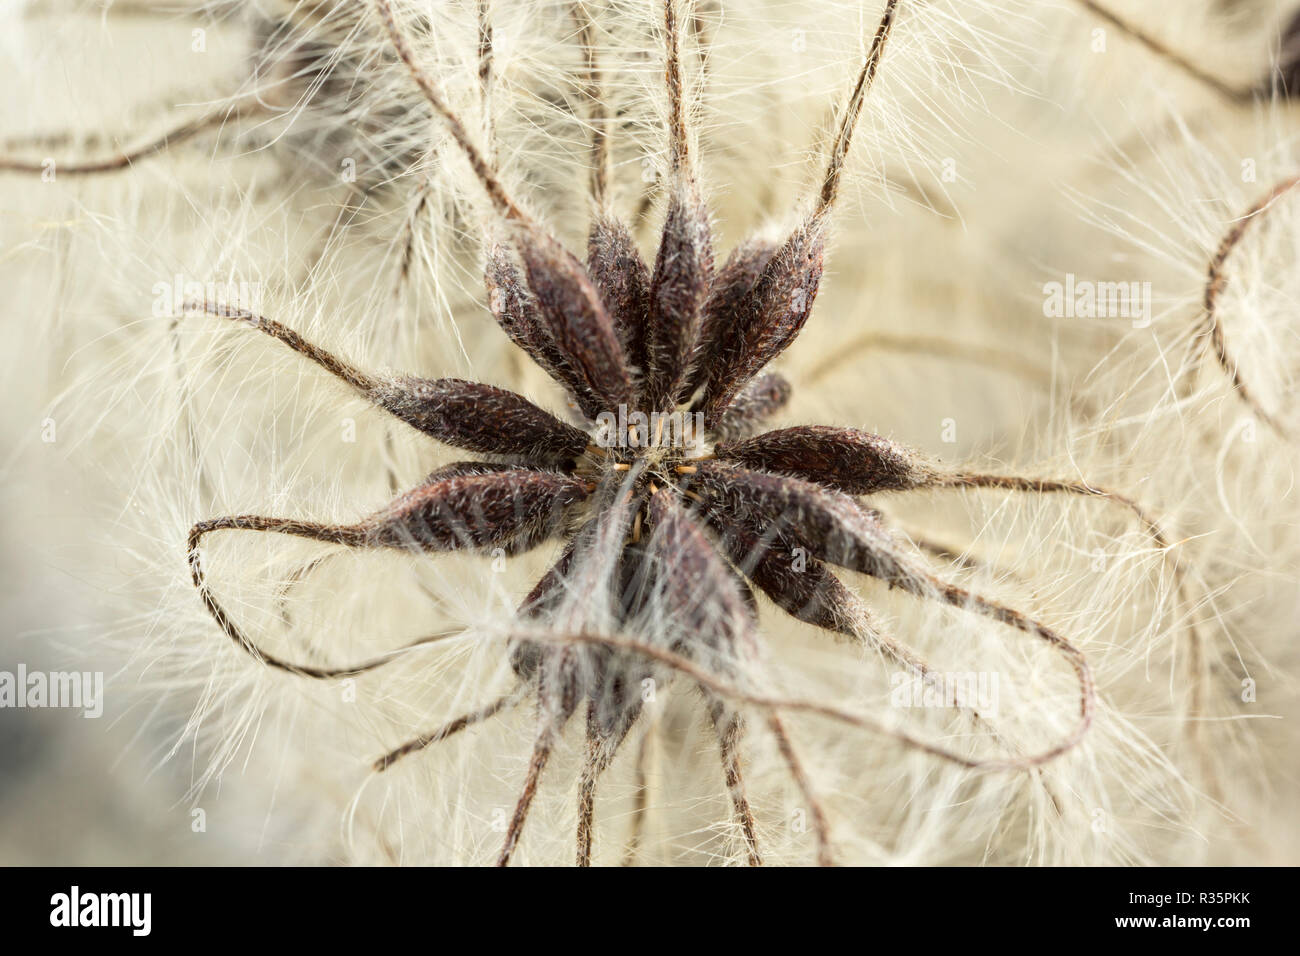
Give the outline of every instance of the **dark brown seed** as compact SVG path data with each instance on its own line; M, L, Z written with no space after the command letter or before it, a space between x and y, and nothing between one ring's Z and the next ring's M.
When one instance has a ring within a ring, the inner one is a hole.
M633 504L620 500L583 525L569 541L557 562L538 582L519 608L519 617L527 619L547 619L559 630L581 630L592 622L585 617L590 607L589 595L605 593L612 564L608 557L618 554L633 512ZM524 639L515 641L512 650L512 666L521 677L530 677L544 657L559 652L559 648ZM564 650L587 669L585 676L594 679L597 671L603 672L612 653L608 648L585 647ZM562 619L556 617L568 598L574 598L572 615Z
M642 259L625 224L619 220L606 215L599 215L594 222L588 240L588 268L592 281L613 321L628 362L634 373L643 375L646 363L645 333L648 314L651 277L648 267Z
M809 317L818 290L823 269L825 230L823 220L813 219L796 230L770 259L754 286L745 296L734 316L732 326L722 337L723 348L712 367L706 370L701 408L710 427L721 418L737 394L755 374L793 342Z
M518 553L565 529L568 509L589 494L585 481L554 472L519 469L485 474L448 476L423 485L397 498L387 507L359 524L368 547L414 548L431 551L504 549L508 553Z
M925 466L917 454L880 436L855 429L813 425L774 430L741 441L723 442L715 446L715 456L755 469L790 475L853 494L910 489L924 484L933 478L933 472Z
M604 626L603 615L611 611L620 623L626 623L624 577L635 547L627 543L628 532L639 501L626 499L621 493L617 500L604 509L589 525L578 558L580 565L569 574L568 587L589 606L592 596L599 595L612 602L597 609L597 628ZM572 649L582 662L585 694L590 704L589 714L592 728L611 756L641 711L640 684L653 675L653 666L642 657L615 651L609 647L585 646ZM565 631L579 631L593 627L593 622L584 606L573 619L560 622Z
M626 360L611 318L584 268L549 235L527 234L520 240L520 250L525 266L529 286L535 296L547 330L563 358L596 404L583 404L583 411L591 418L604 411L617 411L618 405L631 403L632 387ZM578 395L581 404L585 397Z
M501 463L466 460L449 463L439 467L429 474L421 483L422 485L454 477L493 474L518 470L520 465L512 463Z
M707 210L694 187L684 184L675 190L669 204L655 266L650 293L650 308L647 329L647 365L644 403L647 411L661 411L673 408L698 337L703 309L713 278L713 250Z
M582 454L589 441L583 431L557 418L515 393L489 385L457 379L432 380L403 378L394 382L381 384L369 393L372 400L413 427L450 446L481 453L524 457L539 464L558 465L569 463Z
M787 536L727 514L711 516L711 521L725 550L744 576L755 584L782 610L799 620L830 631L858 638L870 630L869 617L859 598L840 582L825 564L805 552L798 543Z
M533 642L518 644L514 656L517 668L536 670L543 688L543 704L561 720L568 718L583 695L593 703L595 719L602 736L621 738L640 710L640 697L629 688L651 672L648 663L641 659L596 646L569 647ZM558 563L536 587L522 609L529 617L545 617L559 632L581 632L592 627L603 627L607 618L591 599L595 595L607 595L610 579L633 512L631 503L622 500L604 509L578 531Z
M610 757L639 715L642 707L641 683L654 675L654 665L643 657L605 647L587 646L580 648L589 676L585 690L589 703L589 726L603 744L606 759ZM603 540L592 539L592 565L599 565L602 576L612 564L617 576L607 583L613 588L611 609L620 628L630 634L643 633L645 592L642 578L648 565L641 547L625 540L634 507L629 504L621 504L615 521L608 525ZM575 590L581 594L603 593L604 581L576 581Z
M571 569L577 542L582 534L582 530L565 545L556 562L537 583L522 603L517 612L518 616L526 619L543 617L555 608L567 592L565 581Z
M725 441L745 438L788 404L792 390L786 378L775 372L765 372L753 379L733 400L727 410L712 428L712 435L716 440Z
M671 648L707 665L715 673L733 673L738 663L755 660L759 654L753 614L733 572L699 522L686 511L668 489L661 489L649 499L648 512L650 536L645 549L651 570L653 605L664 608L676 637Z
M703 491L710 500L764 527L773 526L786 533L814 557L879 578L893 585L910 586L916 575L896 557L892 539L877 519L846 494L807 481L750 470L720 460L701 463L692 478L692 487Z
M551 378L564 387L582 410L598 408L600 403L563 355L547 329L536 299L525 285L521 273L505 246L495 245L489 255L485 276L490 310L511 341L528 354Z
M1011 626L1063 650L1081 683L1080 713L1082 720L1070 745L1086 730L1092 718L1094 691L1090 670L1084 656L1056 632L1020 612L977 595L908 564L897 551L878 518L858 507L855 501L842 493L801 480L751 471L726 463L714 461L701 464L693 476L692 487L704 491L713 508L742 518L754 527L775 528L803 546L815 557L869 575L922 598L940 601Z
M521 604L517 612L518 617L525 619L545 618L560 604L569 590L565 585L572 566L576 545L583 531L579 531L565 546L555 564L544 574ZM537 642L513 637L510 644L510 660L513 671L523 680L531 679L535 675L543 654L549 650Z
M686 382L678 396L679 403L688 401L703 382L709 370L723 351L727 336L736 334L735 321L746 295L750 292L777 248L775 243L759 240L748 240L733 249L724 265L715 275L704 307L700 333L691 357L690 368Z
M566 576L566 584L571 592L582 597L584 605L590 604L593 595L605 595L618 586L615 573L618 557L622 551L633 519L636 505L624 495L606 488L598 492L604 500L597 500L598 514L579 531L575 538L575 556ZM569 629L580 629L593 625L584 607L577 609L578 617L561 623Z
M588 689L590 724L601 751L600 764L606 766L639 716L643 707L642 682L653 675L653 666L639 655L625 655L620 658L610 657L596 662L597 672Z
M543 647L537 679L539 710L539 720L553 728L562 727L577 708L583 685L584 658L576 648L557 646Z
M522 275L509 250L498 243L491 248L485 269L484 278L490 311L512 342L529 354L543 369L554 376L559 365L559 354L545 329L537 302L525 284Z

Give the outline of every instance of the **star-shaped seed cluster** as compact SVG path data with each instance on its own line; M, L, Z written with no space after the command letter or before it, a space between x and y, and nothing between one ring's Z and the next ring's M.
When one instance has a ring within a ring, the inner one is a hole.
M743 726L737 703L757 702L764 660L755 592L800 621L880 646L924 676L920 658L878 634L862 601L835 575L834 567L864 573L910 593L984 614L1048 642L1066 654L1081 686L1078 724L1059 746L1018 764L1041 762L1077 743L1091 719L1093 690L1083 656L1048 628L1014 611L939 580L900 549L876 512L862 506L855 496L980 481L948 473L891 440L852 428L809 425L764 430L790 399L791 386L769 365L792 344L810 317L822 278L827 229L856 121L894 25L899 0L890 0L840 117L819 192L782 242L749 239L716 265L714 240L691 149L681 74L676 0L664 2L670 157L666 214L654 262L644 261L628 229L600 195L583 263L517 204L415 60L386 0L378 10L395 50L472 164L509 231L489 247L485 276L490 310L504 333L566 392L570 412L563 418L504 388L464 380L379 377L359 370L269 318L208 305L206 311L250 325L317 363L377 406L438 442L486 458L450 463L369 517L344 526L245 514L202 521L190 531L189 556L196 587L211 614L230 637L266 665L317 679L357 674L386 663L390 656L338 669L298 665L261 651L218 602L203 576L199 543L214 530L251 530L288 534L355 548L518 553L559 540L559 558L519 606L518 621L544 624L575 600L604 601L601 619L614 621L619 636L587 634L568 612L569 639L552 639L524 627L512 642L511 664L519 683L508 695L400 747L376 762L379 770L532 694L538 701L538 742L498 862L509 861L555 739L580 707L586 710L588 755L581 788L577 860L590 861L595 784L642 711L642 680L683 675L702 691L719 736L724 773L751 863L762 861L737 752ZM774 706L765 718L812 810L821 862L830 862L829 825Z

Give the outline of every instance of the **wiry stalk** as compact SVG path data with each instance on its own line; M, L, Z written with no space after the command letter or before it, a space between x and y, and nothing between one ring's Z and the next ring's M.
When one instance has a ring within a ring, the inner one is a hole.
M682 655L639 640L585 632L532 633L531 639L547 643L596 645L641 655L690 678L715 694L736 703L748 704L767 710L811 713L891 739L900 744L968 769L990 772L1027 771L1056 759L1074 748L1085 736L1094 715L1093 696L1095 692L1086 664L1082 663L1081 719L1072 732L1051 747L1033 754L1011 758L983 759L968 757L889 726L868 716L818 701L761 694L722 679ZM958 600L971 598L969 593L953 588Z
M220 127L233 120L254 115L261 110L254 104L240 106L226 106L175 127L149 142L101 159L70 161L53 160L53 175L86 176L127 170L142 161L159 155L171 148L187 141L208 130ZM46 172L47 159L31 160L0 156L0 171L39 174Z
M544 726L535 744L523 786L507 829L507 833L496 864L499 868L507 866L516 847L544 769L552 752L554 732L548 724Z
M829 825L824 807L813 787L801 760L779 716L774 710L767 714L767 723L778 743L779 749L807 805L807 810L811 818L817 842L817 861L819 866L826 867L834 865L831 847Z
M1179 53L1149 33L1129 23L1095 0L1074 0L1085 10L1113 26L1141 44L1154 54L1209 88L1228 101L1239 104L1248 103L1253 95L1253 90L1234 87L1206 70L1183 54Z
M199 552L200 543L207 534L222 530L241 530L287 534L333 544L360 546L364 536L356 528L253 515L226 517L200 522L191 529L188 538L188 557L193 582L207 610L228 637L259 663L297 675L317 679L332 679L354 676L388 663L409 649L440 639L443 635L429 637L385 655L353 665L334 667L323 667L293 663L265 652L239 629L213 595L206 581Z
M865 97L876 78L885 47L893 29L899 0L887 0L885 9L858 77L841 114L839 126L830 148L827 166L813 217L820 218L830 211L838 195L844 168Z
M466 158L490 199L505 219L525 225L535 226L534 220L514 200L501 182L493 166L470 136L462 120L450 107L443 96L417 62L404 34L398 27L388 0L374 0L381 19L396 52L427 101L441 117L453 139Z
M741 716L728 708L722 701L715 699L709 705L710 716L718 737L725 782L735 815L745 841L749 866L761 866L763 861L758 847L754 817L745 792L740 759L739 746L744 730L744 723Z
M1277 183L1241 216L1223 237L1208 266L1203 301L1203 315L1192 342L1193 360L1199 360L1207 341L1212 347L1218 364L1230 380L1237 395L1254 413L1280 436L1289 440L1291 436L1278 417L1264 408L1242 375L1238 363L1230 354L1222 322L1218 312L1218 304L1228 281L1226 266L1229 258L1252 226L1279 200L1300 184L1300 176L1291 176Z
M373 763L372 768L375 772L381 772L386 770L402 758L448 738L476 724L483 722L517 703L523 695L525 689L521 686L483 707L460 716L448 722L435 730L418 736L380 757Z
M1204 703L1204 691L1195 675L1199 675L1204 654L1202 637L1193 617L1196 607L1185 567L1155 517L1133 499L1116 491L1075 481L1030 478L1022 476L970 473L957 473L938 477L922 487L956 487L989 488L1020 492L1044 494L1058 493L1098 499L1111 502L1136 516L1145 532L1164 557L1170 560L1179 600L1188 616L1185 626L1189 653L1189 671L1193 676L1191 710L1194 717L1201 715Z
M609 189L612 172L610 142L610 111L603 92L603 74L598 54L595 23L587 8L587 0L576 0L572 6L572 13L577 25L579 44L583 59L585 79L585 94L589 104L591 132L590 157L590 190L594 205L599 213L608 213L610 200Z
M602 768L603 746L596 729L594 704L589 703L587 714L585 756L579 784L579 804L576 843L577 867L590 867L594 834L594 802L597 779Z

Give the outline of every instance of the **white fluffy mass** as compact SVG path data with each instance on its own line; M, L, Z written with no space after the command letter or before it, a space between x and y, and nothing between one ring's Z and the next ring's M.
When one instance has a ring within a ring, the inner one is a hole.
M131 785L200 807L225 806L229 839L256 861L490 864L521 786L536 728L533 698L376 774L379 755L505 692L512 683L506 640L519 602L558 554L554 543L520 558L361 552L273 535L224 535L205 547L203 567L241 626L273 653L325 665L365 659L431 634L441 638L355 679L319 683L263 667L224 636L197 598L186 560L186 531L204 517L249 513L352 522L462 454L433 444L266 336L179 306L204 295L269 316L365 369L489 381L562 411L563 394L504 337L485 306L483 250L503 229L442 120L431 113L367 1L32 0L1 5L0 272L5 288L4 557L41 596L35 617L64 660L108 671L120 729L148 741L149 765L184 769ZM1268 83L1294 3L1275 0L905 0L854 140L813 320L777 364L795 391L779 422L863 427L962 470L1067 480L1122 493L1156 521L1158 534L1116 499L982 489L885 493L868 499L930 571L1048 623L1085 653L1097 682L1097 715L1080 745L1031 771L966 770L885 733L791 709L783 717L828 819L839 864L1294 864L1300 857L1294 800L1300 497L1296 490L1300 421L1300 186L1259 202L1300 172L1300 104ZM820 174L826 145L885 0L682 0L692 117L720 253L753 231L787 231ZM887 633L944 674L982 676L995 701L985 714L910 699L910 677L878 650L838 640L761 603L768 695L835 705L881 726L980 760L1035 753L1066 737L1078 716L1079 688L1059 654L1013 629L846 574ZM590 107L574 5L566 0L402 0L392 3L419 61L520 199L578 253L589 225ZM706 709L689 678L662 682L596 792L595 864L743 864L746 858ZM665 160L662 0L581 0L592 20L613 124L613 198L649 257L662 221ZM741 760L766 864L808 864L817 852L806 799L752 705ZM513 862L571 863L584 741L579 713L546 771ZM65 169L151 143L170 131L175 142L100 176ZM1212 318L1204 306L1211 265L1226 235L1246 224L1226 259ZM573 619L601 631L593 594L573 594ZM481 11L492 26L491 82L482 84ZM1217 359L1210 321L1232 364Z

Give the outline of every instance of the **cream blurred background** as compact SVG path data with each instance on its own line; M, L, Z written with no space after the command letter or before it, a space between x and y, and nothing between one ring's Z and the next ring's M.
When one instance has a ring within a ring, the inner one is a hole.
M195 832L190 791L207 768L208 754L190 738L166 761L204 684L202 674L174 694L158 694L150 680L166 681L130 653L167 629L175 601L182 601L206 640L219 640L188 591L176 523L207 511L179 488L156 541L141 540L137 476L152 464L150 402L165 391L139 368L141 349L122 346L120 332L148 323L151 282L224 264L221 229L263 227L268 274L293 273L309 255L298 241L279 262L278 236L296 238L339 201L330 189L295 185L322 151L247 153L201 141L171 160L105 179L45 183L0 172L0 377L0 669L104 671L106 708L97 721L63 710L0 710L0 864L261 863L345 859L335 842L349 784L321 781L322 795L281 792L279 780L314 780L283 753L233 763L199 798L206 829ZM1121 202L1132 185L1104 163L1107 135L1140 152L1166 104L1141 94L1154 74L1207 138L1275 144L1261 175L1291 167L1300 116L1286 110L1220 116L1193 83L1152 66L1145 52L1117 38L1113 62L1069 57L1094 26L1069 0L1053 0L1043 40L1012 36L1011 53L1037 85L1034 91L995 89L988 104L967 103L976 135L933 147L953 150L963 175L949 197L921 189L941 214L922 213L913 181L879 202L875 178L927 171L880 163L850 195L818 325L789 359L796 388L833 366L838 348L870 323L974 342L1047 369L1048 389L976 362L958 366L891 355L831 372L797 410L811 419L865 423L950 460L989 453L1062 463L1063 395L1104 402L1124 392L1144 342L1042 321L1039 292L1043 274L1155 268L1086 218L1105 202ZM110 15L91 3L0 2L0 139L40 131L162 129L172 109L197 110L245 70L252 37L239 19L205 18L205 56L194 55L191 18L139 15L123 0ZM1261 454L1232 476L1224 495L1241 506L1263 557L1235 538L1223 557L1222 606L1259 670L1261 718L1238 758L1252 770L1231 781L1250 819L1214 813L1177 822L1210 835L1170 862L1293 863L1300 859L1299 604L1294 547L1274 543L1297 531L1295 498L1278 494L1273 527L1264 498L1287 485L1285 454ZM752 75L771 63L723 55L717 64L725 100L707 143L729 240L797 191L802 148L825 117L806 107L840 84L839 66L771 60L805 84L767 114ZM509 375L511 359L473 349L491 331L480 316L463 324L473 363L462 361L446 328L421 330L419 315L475 316L475 275L443 303L430 294L380 329L350 310L359 300L387 322L389 299L370 301L351 287L377 272L378 253L343 249L357 278L325 281L321 299L355 352L400 365L410 356ZM1254 49L1291 4L1277 0L1196 0L1196 10L1236 11L1240 31L1206 37L1141 3L1115 4L1133 16L1150 15L1206 59L1229 49L1217 65L1248 78L1256 66L1230 51ZM1138 485L1168 468L1180 490L1212 471L1218 440L1178 459L1128 448L1122 433L1083 444L1104 477ZM740 3L738 35L784 52L791 24L817 24L802 0ZM264 476L230 452L232 508L262 500ZM1195 180L1178 199L1223 219L1239 201ZM1187 246L1168 255L1196 261L1220 224L1189 225ZM322 751L354 760L375 747L341 732ZM1218 403L1198 427L1228 429L1240 411L1230 401ZM1197 292L1195 269L1171 297L1166 328ZM779 169L779 182L760 201L736 185ZM888 123L861 136L863 157L891 144ZM1139 648L1113 668L1144 689ZM297 368L252 347L242 368ZM205 401L235 403L232 381L215 377ZM956 413L962 421L957 445L943 443L937 423ZM287 183L291 198L268 213L259 200ZM335 478L312 445L303 471ZM1158 735L1169 731L1162 710L1138 713ZM145 579L142 551L175 580ZM1139 173L1158 178L1164 153L1145 155ZM301 312L328 328L311 301ZM153 600L166 583L180 598ZM924 765L902 780L928 780Z

